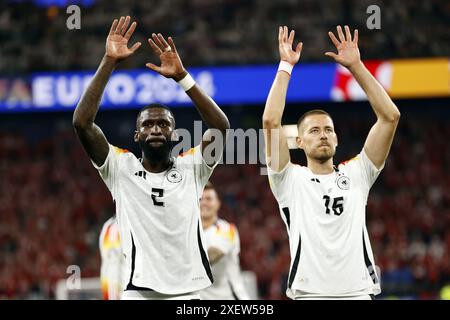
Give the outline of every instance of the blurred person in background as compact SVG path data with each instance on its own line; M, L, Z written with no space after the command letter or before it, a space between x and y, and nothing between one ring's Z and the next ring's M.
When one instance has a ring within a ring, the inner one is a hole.
M331 116L323 110L312 110L301 116L297 124L298 131L297 146L304 151L307 159L307 167L292 164L286 139L281 124L289 81L293 67L299 60L302 48L301 42L293 49L295 32L285 27L279 27L279 41L280 65L268 97L263 116L263 122L270 187L279 205L281 215L288 231L291 255L291 263L287 291L288 297L292 299L346 299L369 300L381 292L379 275L376 269L366 225L366 207L369 191L383 167L389 152L400 117L400 112L382 87L361 62L358 46L358 30L351 35L349 27L345 25L345 36L341 26L337 27L338 40L332 32L327 33L339 53L324 53L349 70L366 94L377 120L370 130L362 150L355 158L335 166L333 160L338 142Z
M99 239L99 243L101 262L100 275L100 279L102 296L104 300L120 300L123 289L123 281L124 261L116 217L114 216L107 220L103 225Z
M220 209L221 203L216 190L212 184L208 183L205 187L200 203L202 225L205 235L205 246L206 246L214 280L213 285L199 292L201 298L207 300L246 300L251 299L246 291L241 272L239 256L240 252L240 242L238 230L234 224L230 223L225 220L218 217L218 212Z

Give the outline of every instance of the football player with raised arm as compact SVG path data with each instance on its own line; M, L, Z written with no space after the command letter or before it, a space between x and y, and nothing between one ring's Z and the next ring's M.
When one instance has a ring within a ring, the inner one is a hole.
M73 125L81 143L111 193L115 203L122 249L125 257L125 281L122 299L199 299L198 291L211 285L213 280L203 238L200 216L200 199L204 188L221 155L229 122L226 116L217 105L195 82L184 67L172 38L153 33L148 41L155 54L159 57L161 65L147 64L148 68L178 83L186 92L209 129L205 133L200 144L181 155L171 156L172 142L175 138L175 116L166 105L152 104L141 109L137 116L134 140L143 151L140 159L127 150L111 145L95 121L104 89L112 73L120 61L128 58L141 46L140 42L128 47L128 43L136 27L128 16L113 21L106 43L105 53L96 73L77 106L73 116ZM218 150L206 156L205 149L218 138L220 143Z

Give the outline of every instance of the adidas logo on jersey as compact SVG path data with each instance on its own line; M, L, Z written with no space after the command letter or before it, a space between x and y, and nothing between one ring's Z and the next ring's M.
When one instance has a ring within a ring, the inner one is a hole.
M134 173L135 176L144 177L142 178L146 179L146 172L144 171L138 171Z

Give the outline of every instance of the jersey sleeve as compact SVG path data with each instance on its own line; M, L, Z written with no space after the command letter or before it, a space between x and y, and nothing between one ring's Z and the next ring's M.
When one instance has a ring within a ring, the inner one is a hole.
M98 166L91 160L92 164L98 171L102 179L108 188L112 195L115 200L117 179L119 164L120 155L127 151L119 148L109 144L109 151L104 163L100 166Z
M199 145L194 148L193 148L194 170L196 180L198 181L202 189L203 189L208 182L210 176L217 165L219 161L218 161L213 165L212 166L208 165L203 157L202 153L202 149L201 145Z
M294 169L294 165L289 161L281 171L277 172L273 170L269 167L267 167L268 173L269 184L274 196L280 205L284 205L287 200L287 195L291 193L292 181L292 177Z
M100 256L102 260L102 262L105 257L105 252L104 245L103 245L105 237L109 224L109 219L102 227L99 238L99 246Z
M103 224L99 238L99 245L100 253L102 260L102 262L108 258L108 256L107 252L109 248L111 243L111 239L112 231L117 229L117 223L115 219L116 218L110 218ZM118 243L114 243L115 245Z
M235 231L234 236L235 234L235 240L233 245L234 247L234 253L239 255L240 253L240 240L239 233L236 227L235 226Z

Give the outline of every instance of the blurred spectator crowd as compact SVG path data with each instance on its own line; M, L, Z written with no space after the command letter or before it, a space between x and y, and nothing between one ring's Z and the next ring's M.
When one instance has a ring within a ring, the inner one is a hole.
M83 278L99 276L98 236L102 225L115 209L108 191L82 149L67 121L45 137L28 137L26 131L0 131L0 253L0 298L30 299L55 298L55 281L68 277L67 269L71 264L80 266ZM439 298L439 289L450 282L450 193L450 153L446 152L450 126L426 118L409 116L408 120L400 124L391 154L382 173L372 189L367 208L367 224L377 264L380 268L382 277L381 282L384 297ZM243 269L256 272L259 294L261 299L284 299L290 260L286 229L279 215L277 204L269 188L267 177L260 175L260 165L219 165L211 178L222 200L221 216L237 225L241 239L241 264ZM339 162L345 160L358 153L363 144L352 144L353 136L364 138L370 125L370 121L358 119L345 122L344 128L337 127L341 145ZM123 137L123 143L116 138L109 140L113 143L125 147L129 146L131 139L131 135ZM295 150L293 158L301 151Z
M144 44L132 58L123 63L124 68L143 68L146 62L157 60L146 41L153 32L160 32L167 36L173 36L186 66L198 65L275 63L278 59L277 29L279 25L287 25L297 31L296 39L305 42L301 61L329 61L324 52L334 49L326 33L340 23L359 29L361 54L364 59L375 59L413 57L450 56L448 24L450 17L450 2L443 0L376 1L368 0L329 0L325 1L307 0L302 1L292 0L267 1L247 0L150 0L146 1L118 0L97 0L93 6L81 8L81 30L70 30L65 26L68 15L65 8L38 8L29 1L8 0L0 2L0 73L8 74L26 73L32 71L95 69L104 53L105 40L113 19L125 15L131 15L139 24L131 42L140 41ZM372 12L367 13L367 8L375 3L380 9L380 30L369 30L365 24Z

